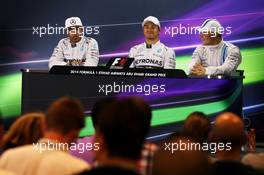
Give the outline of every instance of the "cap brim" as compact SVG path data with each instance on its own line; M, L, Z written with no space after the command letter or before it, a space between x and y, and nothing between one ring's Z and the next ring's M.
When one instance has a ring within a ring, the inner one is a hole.
M159 27L161 27L159 25L154 22L150 20L146 20L148 21L145 21L142 23L142 27L144 27L144 25L148 22L150 22Z

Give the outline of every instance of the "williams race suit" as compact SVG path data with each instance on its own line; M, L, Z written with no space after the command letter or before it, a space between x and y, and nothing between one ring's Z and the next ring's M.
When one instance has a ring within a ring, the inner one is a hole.
M133 62L131 67L134 68L158 68L171 69L175 69L175 54L173 50L167 47L162 43L159 41L153 45L148 45L145 43L140 44L135 46L130 49L129 56L130 58L134 58L134 62Z
M191 70L196 63L200 63L203 67L205 67L206 72L204 73L207 75L232 75L235 71L241 62L241 54L239 48L230 43L222 41L220 43L216 45L210 46L201 45L196 48L192 56L192 60L190 64L189 65L189 75L191 72Z
M65 38L59 41L59 42L57 46L54 50L52 55L49 61L49 68L50 68L55 65L72 65L71 63L75 61L78 62L79 67L80 66L97 66L99 61L99 51L97 42L95 39L87 37L82 37L82 38L78 43L74 44L70 43L70 39L69 38Z

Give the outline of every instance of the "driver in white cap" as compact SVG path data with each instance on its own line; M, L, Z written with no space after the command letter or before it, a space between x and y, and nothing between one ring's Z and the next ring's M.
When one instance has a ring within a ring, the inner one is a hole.
M160 29L160 23L159 21L156 17L150 16L146 18L145 18L142 24L144 36L145 36L145 42L135 46L130 49L129 56L130 58L134 58L134 61L131 67L140 68L154 68L175 69L175 55L174 51L166 46L162 43L161 43L159 39Z
M224 29L219 22L215 19L206 19L202 25L199 29L200 37L202 41L202 45L198 46L193 53L192 60L189 66L189 74L201 76L206 75L232 75L235 71L241 62L241 54L239 48L228 42L224 42L222 36Z
M99 53L98 44L96 40L92 38L84 36L84 29L81 21L79 17L71 17L65 20L65 28L67 32L68 37L60 40L57 46L54 50L52 56L50 57L49 64L49 68L50 68L55 65L79 66L97 66L99 61Z

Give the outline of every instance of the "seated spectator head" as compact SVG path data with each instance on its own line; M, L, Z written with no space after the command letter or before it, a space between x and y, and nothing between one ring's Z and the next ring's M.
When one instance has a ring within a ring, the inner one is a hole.
M80 101L76 99L69 97L61 97L50 105L48 109L46 114L46 118L45 122L46 126L45 137L51 137L51 135L57 135L62 137L60 138L62 142L67 142L69 143L74 141L78 138L79 132L84 125L84 109Z
M258 152L256 153L249 153L243 156L242 160L243 164L248 165L254 168L264 172L264 152Z
M199 142L201 143L206 141L208 137L208 135L210 131L210 127L211 127L209 118L203 113L201 112L192 112L187 118L184 123L183 131L182 132L197 142Z
M195 142L182 133L177 133L177 132L173 134L161 144L159 150L155 153L153 163L153 170L152 174L155 175L176 174L179 175L202 175L206 174L210 171L210 167L209 160L206 154L199 150L192 149L188 149L188 145ZM180 146L184 144L186 146Z
M121 158L133 161L135 161L139 159L141 155L141 150L147 134L149 130L150 126L151 118L151 110L148 104L144 102L141 98L131 97L117 100L107 107L100 115L98 123L98 131L96 134L96 139L100 144L100 149L97 153L97 158L98 162L103 161L107 158Z
M222 159L229 159L229 157L235 157L240 160L240 156L241 146L245 144L246 142L246 138L244 130L244 126L243 122L241 118L235 114L230 112L226 112L217 116L213 127L211 132L210 137L211 142L217 143L230 144L231 150L228 150L218 151L217 158ZM234 153L238 153L238 156L230 156Z
M35 143L43 136L44 126L45 115L42 113L28 113L24 115L23 115L16 120L11 126L7 132L4 136L2 144L2 147L4 150L10 148L24 145L29 144Z
M107 106L114 102L116 99L114 97L110 97L108 98L104 98L96 102L93 107L91 113L91 117L93 126L95 129L96 130L98 123L98 118L100 114L101 114L103 110L105 110Z

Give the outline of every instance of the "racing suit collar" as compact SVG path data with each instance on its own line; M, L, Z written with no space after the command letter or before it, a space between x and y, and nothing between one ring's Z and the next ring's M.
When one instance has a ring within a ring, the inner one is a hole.
M211 49L219 49L223 46L224 42L222 39L221 42L219 44L215 45L204 45L204 47Z
M82 36L80 41L74 44L78 45L77 46L83 43L84 39L84 36ZM70 44L71 42L69 36L67 39Z
M160 40L159 40L154 44L152 44L152 48L158 46L160 44ZM144 42L146 48L147 45L147 44L148 43Z

